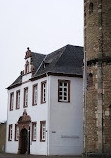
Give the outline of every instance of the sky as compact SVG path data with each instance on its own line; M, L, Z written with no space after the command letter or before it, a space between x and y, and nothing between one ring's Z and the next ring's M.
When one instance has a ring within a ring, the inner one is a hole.
M29 47L31 51L44 54L48 54L68 44L80 46L83 46L83 0L0 0L0 122L3 122L7 120L7 109L8 99L7 88L20 74L20 72L24 69L25 61L24 59L25 55L26 50L27 52L27 47Z

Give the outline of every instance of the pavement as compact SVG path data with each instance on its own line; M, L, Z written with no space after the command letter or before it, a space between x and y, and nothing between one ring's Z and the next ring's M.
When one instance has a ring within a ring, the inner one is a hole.
M82 156L50 156L36 155L28 155L24 154L26 155L12 154L4 153L0 153L0 158L82 158Z

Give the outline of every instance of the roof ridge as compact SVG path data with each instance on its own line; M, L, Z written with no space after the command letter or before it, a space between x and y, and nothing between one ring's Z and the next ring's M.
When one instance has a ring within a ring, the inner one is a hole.
M40 64L36 71L33 77L35 76L36 73L37 75L37 73L41 67L47 56L46 54L43 60Z
M57 51L61 49L62 51L60 52L62 52L58 60L56 61L55 66L56 67L57 62L58 62L63 54L63 52L67 49L67 45L63 47L55 51Z
M56 66L61 57L67 48L68 45L65 46L60 49L63 49L61 54L59 58L55 64L55 66Z
M44 55L46 54L36 52L32 52L31 53L40 55Z

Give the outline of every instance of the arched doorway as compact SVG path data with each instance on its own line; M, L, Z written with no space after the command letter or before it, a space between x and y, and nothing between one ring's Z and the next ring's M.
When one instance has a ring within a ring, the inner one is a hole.
M31 117L28 115L27 114L26 110L24 110L23 115L19 118L18 122L19 132L19 139L18 150L18 154L27 154L25 153L30 154L30 129Z
M28 133L27 129L23 128L20 133L21 141L21 149L20 154L25 154L27 152L28 144Z

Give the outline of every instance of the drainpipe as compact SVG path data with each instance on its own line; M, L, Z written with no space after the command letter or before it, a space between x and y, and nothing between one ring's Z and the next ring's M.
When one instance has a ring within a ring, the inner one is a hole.
M47 102L48 104L47 117L48 118L47 121L47 132L46 130L47 134L47 155L49 155L49 142L50 128L50 75L49 77L48 73L46 73L47 81L48 85L47 83L47 92L48 98L47 96L48 100Z
M28 154L30 154L30 127L29 125L28 134Z

